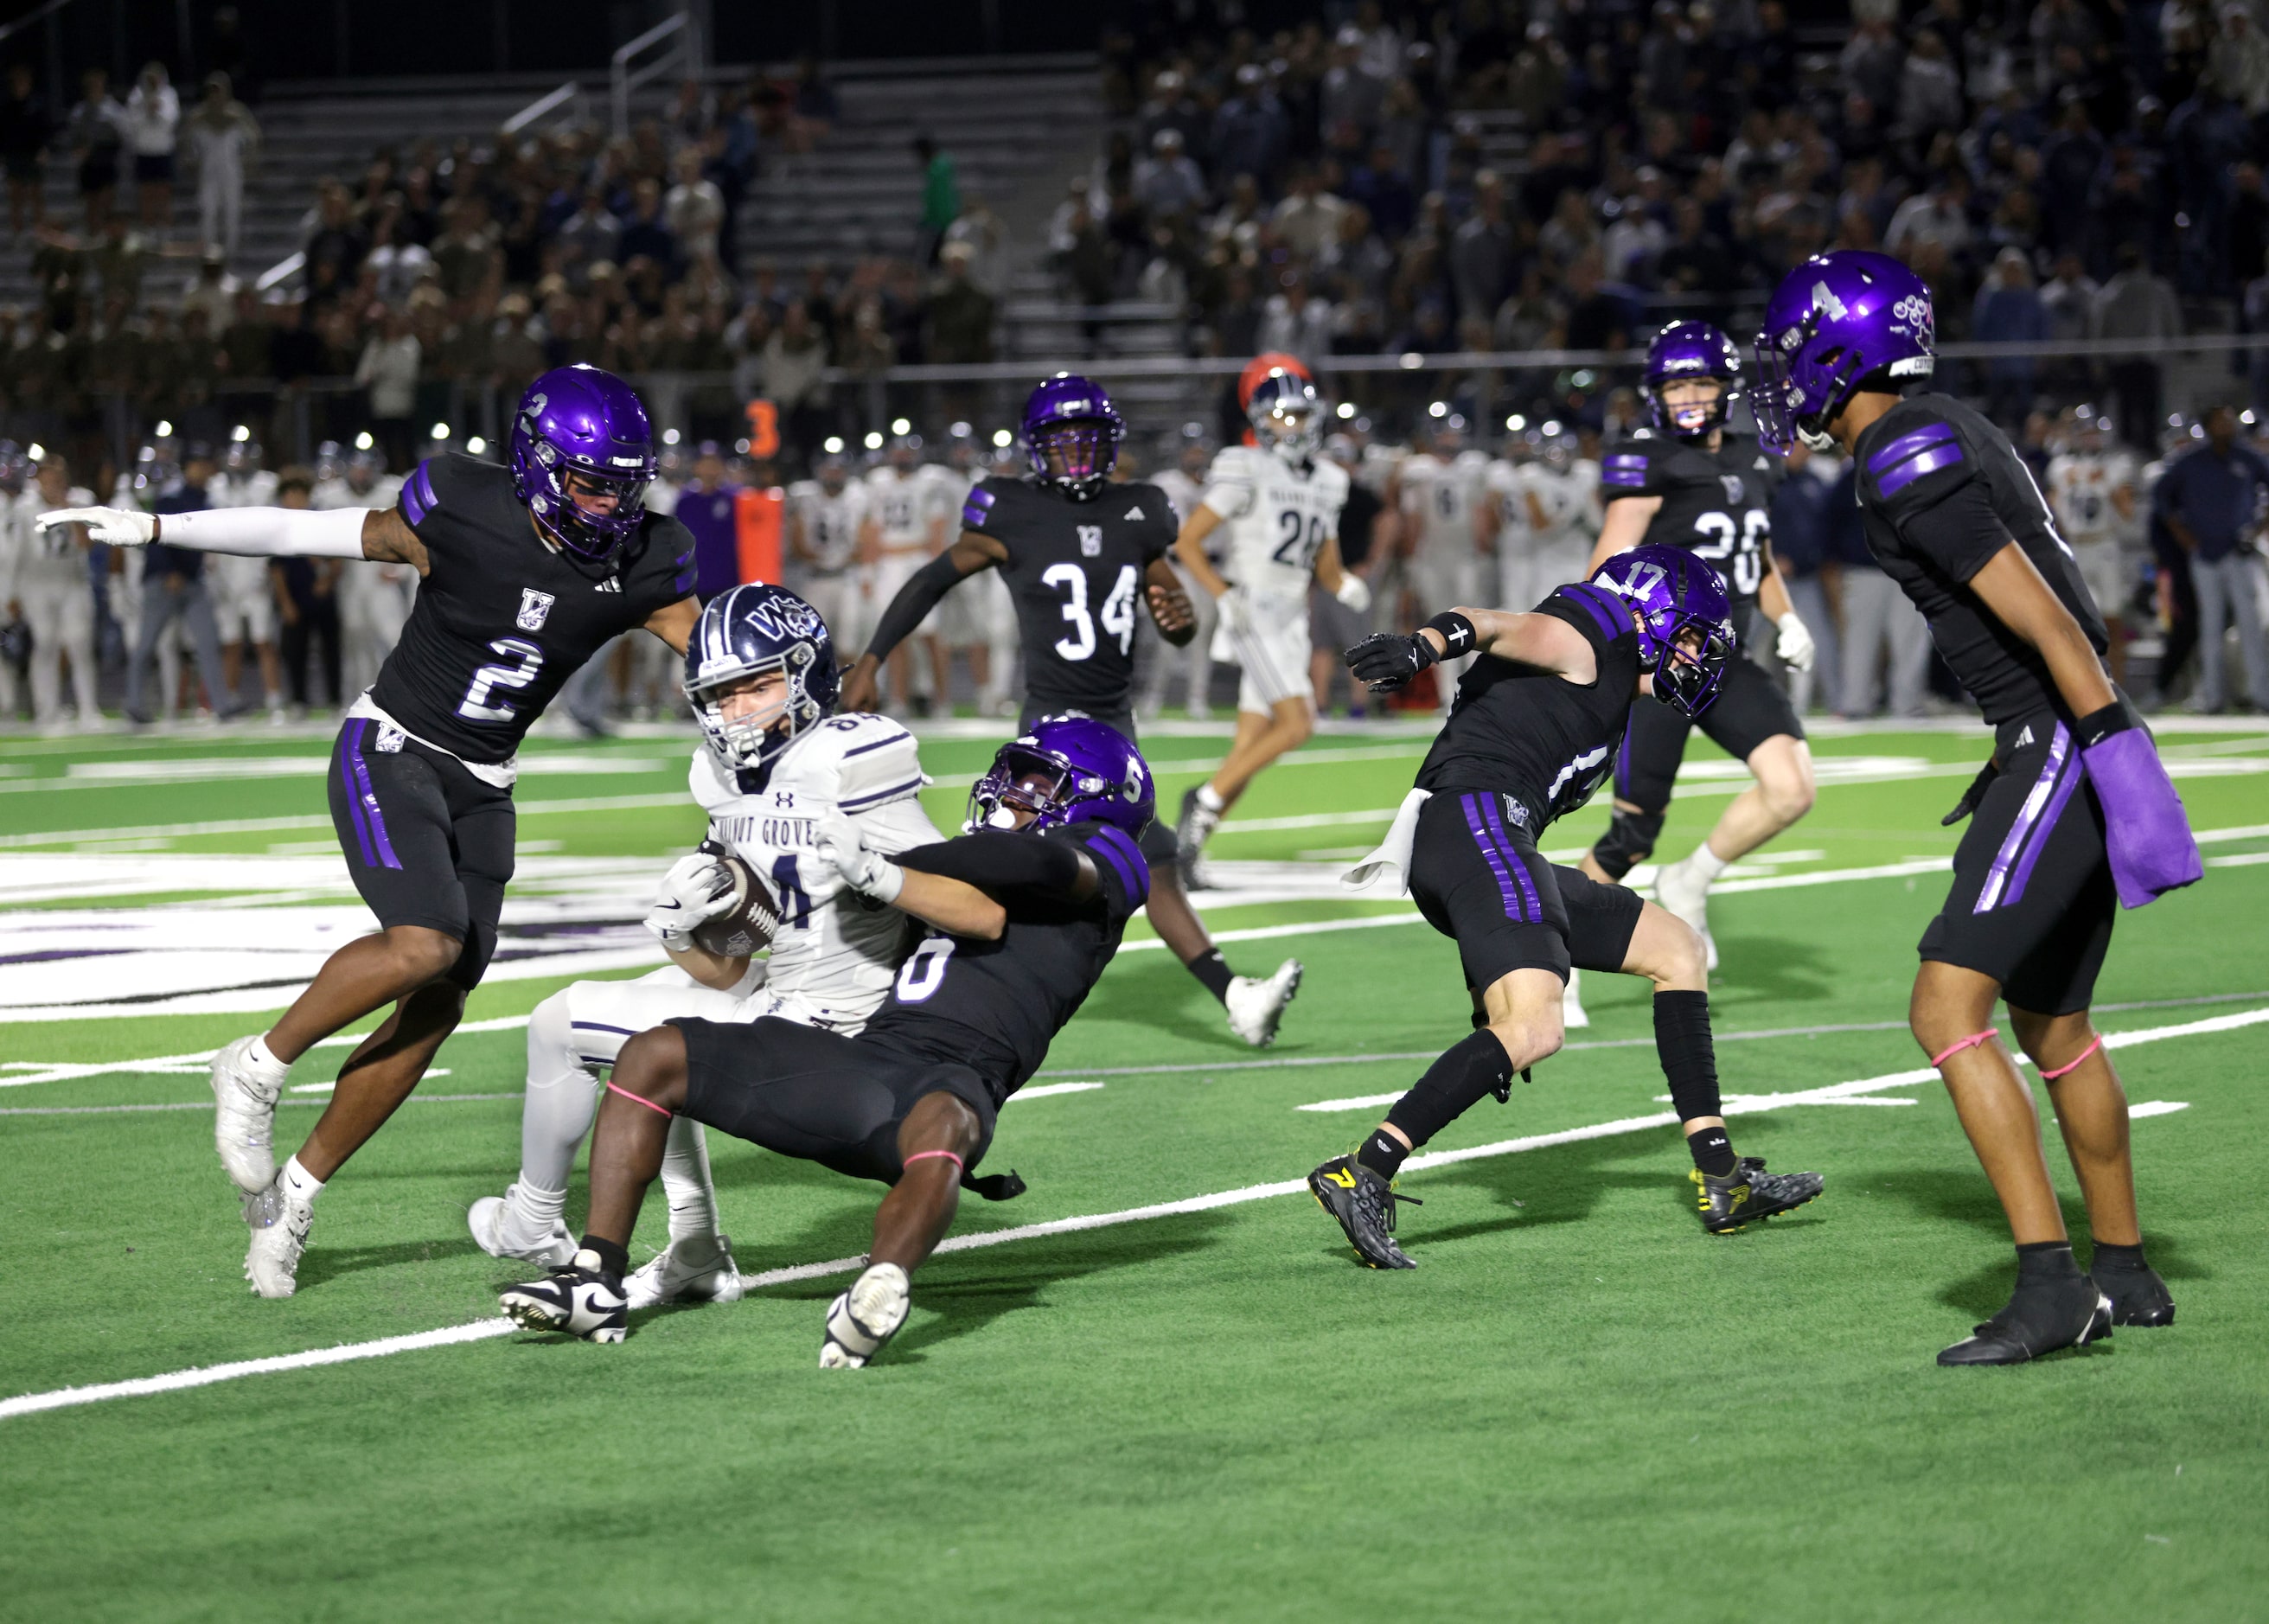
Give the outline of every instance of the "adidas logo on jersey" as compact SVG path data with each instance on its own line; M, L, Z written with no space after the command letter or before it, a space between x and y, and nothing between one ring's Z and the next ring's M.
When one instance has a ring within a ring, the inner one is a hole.
M598 583L595 590L603 593L621 594L622 589L619 578L611 576Z
M1124 516L1125 520L1131 521L1140 521L1144 517L1139 506L1131 507Z
M2034 742L2034 733L2029 723L2011 746L2013 749L2022 749L2031 745Z

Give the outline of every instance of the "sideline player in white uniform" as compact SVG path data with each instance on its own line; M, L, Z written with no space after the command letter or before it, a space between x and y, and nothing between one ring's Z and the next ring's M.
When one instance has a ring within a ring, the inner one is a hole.
M2122 535L2132 526L2137 512L2135 461L2109 434L2103 420L2084 406L2076 414L2066 449L2053 458L2047 469L2049 502L2110 637L2108 657L2115 683L2125 682L2127 649L2124 619L2134 578L2123 557Z
M982 571L962 580L926 619L941 710L950 709L951 657L960 650L969 666L979 714L996 714L1006 692L1004 670L998 659L1004 644L1012 648L1015 636L1014 612L1006 585L996 571ZM931 513L938 523L941 545L950 535L971 491L983 476L979 449L968 424L952 425L944 463L924 464L917 475L928 490Z
M933 510L930 487L921 476L921 439L913 434L899 434L889 440L885 462L868 472L863 482L867 500L861 532L862 631L869 631L906 581L943 546L947 516ZM898 709L910 710L920 678L903 644L888 663L890 684ZM935 641L925 632L921 639L927 646Z
M60 454L50 453L39 462L34 485L9 500L6 579L0 581L0 603L15 602L32 637L30 677L34 721L43 728L59 729L68 724L61 697L61 663L67 657L80 728L95 729L103 724L97 705L93 595L89 576L86 534L83 527L67 526L41 531L31 522L36 515L61 508L86 506L94 500L92 491L70 484L68 463Z
M913 736L894 721L871 714L830 715L838 690L834 646L811 605L780 587L749 582L719 595L704 610L687 652L687 690L706 739L691 760L690 788L709 816L709 841L670 868L646 920L671 955L673 965L635 981L580 981L540 1003L529 1020L521 1174L502 1197L477 1200L468 1214L473 1237L491 1254L559 1266L576 1250L562 1218L569 1170L593 1122L605 1069L631 1037L676 1017L746 1022L768 1015L854 1036L881 1003L918 932L898 909L877 906L842 881L831 853L861 847L886 856L942 839L917 799L924 783ZM728 1240L720 1234L700 1126L682 1118L672 1124L663 1176L669 1194L670 1246L627 1281L632 1308L684 1296L731 1301L742 1292ZM692 940L695 928L731 904L734 891L718 857L729 853L763 876L777 920L768 960L712 956Z
M1435 421L1429 447L1404 459L1397 473L1397 507L1403 516L1411 620L1415 623L1459 604L1471 602L1483 591L1483 562L1494 550L1497 524L1497 501L1489 480L1490 460L1484 453L1465 447L1463 417L1452 413ZM1448 712L1458 678L1474 656L1468 654L1444 662L1437 676L1442 712Z
M814 477L795 482L787 489L787 534L792 586L817 609L830 627L855 632L860 624L858 551L867 499L862 487L851 480L849 465L840 451L824 453L814 465Z
M269 559L216 553L207 562L222 649L223 679L233 700L247 646L254 652L270 721L285 720L281 666L277 644L277 616ZM262 449L240 426L224 455L222 472L208 486L208 501L216 508L276 506L278 476L262 467Z
M1257 445L1225 447L1215 459L1203 499L1179 531L1174 551L1188 573L1217 604L1215 656L1242 667L1237 728L1231 752L1209 780L1186 792L1177 823L1177 860L1186 890L1197 889L1202 848L1226 810L1266 766L1310 737L1315 721L1307 601L1312 579L1358 611L1371 603L1368 585L1341 565L1336 528L1350 479L1336 463L1318 459L1323 420L1322 405L1307 380L1279 369L1255 385L1247 408ZM1224 570L1217 571L1204 551L1208 536L1225 523Z
M1526 528L1523 569L1503 572L1506 605L1539 602L1559 586L1586 579L1586 567L1603 518L1600 502L1600 464L1581 455L1575 437L1552 424L1538 433L1535 456L1519 465L1511 498L1519 505Z
M1216 616L1214 599L1200 588L1194 578L1171 551L1167 557L1195 614L1195 631L1190 643L1178 651L1160 642L1139 713L1154 718L1164 709L1175 666L1180 666L1186 683L1186 710L1193 720L1205 720L1209 714L1209 686ZM1186 523L1202 498L1215 451L1201 425L1194 423L1184 426L1178 465L1163 470L1150 481L1165 493L1173 508L1178 527ZM1207 551L1217 572L1222 563L1217 532Z
M415 598L418 576L409 565L364 560L344 560L336 582L341 636L344 693L335 698L343 705L374 683L380 667L396 645ZM353 507L383 510L395 506L403 481L386 471L382 454L372 447L358 447L345 458L342 476L321 480L313 493L312 506L325 511Z

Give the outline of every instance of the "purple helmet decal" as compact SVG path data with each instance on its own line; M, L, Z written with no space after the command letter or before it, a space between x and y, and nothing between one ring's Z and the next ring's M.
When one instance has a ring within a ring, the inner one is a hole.
M1591 578L1592 584L1618 594L1637 614L1642 668L1653 675L1652 697L1690 717L1698 716L1713 700L1735 645L1732 606L1723 580L1709 565L1681 547L1650 543L1610 557ZM1698 640L1696 648L1681 647L1679 640L1690 633Z
M833 712L839 689L839 675L830 631L817 609L786 588L765 583L743 583L718 594L706 605L685 649L684 687L712 752L727 771L759 767ZM774 670L785 675L787 688L783 708L772 716L750 715L728 720L723 713L725 691L738 683Z
M1099 386L1076 374L1060 373L1042 381L1027 398L1022 422L1022 436L1037 480L1054 485L1082 501L1099 494L1114 464L1125 431L1124 423L1107 393Z
M508 461L517 498L528 506L541 533L572 556L589 563L607 563L636 533L644 514L644 492L657 471L651 424L637 394L620 379L595 366L580 364L544 373L529 386L514 417ZM580 488L580 500L566 483L572 474Z
M1759 375L1751 402L1766 442L1785 448L1799 439L1820 450L1830 443L1826 429L1862 381L1879 372L1894 380L1929 378L1934 369L1935 314L1929 288L1916 273L1896 259L1868 250L1837 250L1809 258L1784 278L1767 305L1763 328L1754 342Z
M1149 768L1133 742L1110 725L1074 713L1040 719L1024 734L1003 746L972 790L966 828L1006 827L1003 808L1018 808L1035 813L1032 830L1094 821L1108 823L1135 837L1151 822L1155 810L1155 789ZM1053 786L1038 793L1016 782L1035 771L1051 776Z
M1731 402L1739 394L1742 364L1740 351L1731 338L1711 322L1684 320L1665 328L1651 343L1640 388L1657 432L1679 438L1698 438L1723 426ZM1665 387L1689 378L1718 380L1722 387L1715 402L1671 408L1662 399Z

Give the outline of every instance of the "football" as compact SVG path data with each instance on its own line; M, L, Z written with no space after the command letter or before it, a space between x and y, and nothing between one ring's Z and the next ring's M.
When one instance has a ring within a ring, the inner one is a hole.
M734 882L731 905L693 929L692 939L704 951L721 957L743 957L763 950L770 945L779 920L777 903L765 877L738 856L721 853L719 860Z

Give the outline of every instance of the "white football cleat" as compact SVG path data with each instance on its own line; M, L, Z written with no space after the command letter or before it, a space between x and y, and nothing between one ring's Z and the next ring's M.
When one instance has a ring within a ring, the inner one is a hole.
M245 1200L243 1215L253 1232L243 1270L255 1294L269 1300L292 1297L296 1292L296 1270L306 1244L312 1222L312 1205L294 1200L285 1193L279 1177L262 1191Z
M1304 970L1297 959L1289 959L1267 978L1232 977L1225 1000L1226 1017L1233 1034L1254 1047L1269 1047L1276 1036L1285 1008L1297 994Z
M648 1263L625 1278L625 1294L628 1310L635 1311L676 1301L732 1303L741 1300L744 1289L728 1238L721 1235L706 1240L689 1239L674 1242Z
M272 1149L274 1114L283 1080L263 1084L253 1073L246 1056L257 1037L240 1037L220 1050L211 1062L210 1081L216 1101L215 1142L221 1161L230 1177L246 1195L258 1196L272 1184L277 1172Z
M468 1211L468 1223L472 1236L484 1251L498 1258L527 1261L554 1268L564 1266L571 1260L578 1248L562 1220L554 1219L549 1234L543 1234L521 1209L517 1200L518 1185L514 1184L502 1197L481 1198Z
M607 1281L596 1253L587 1250L576 1252L569 1264L543 1280L513 1288L500 1294L499 1304L506 1315L528 1330L568 1333L588 1341L608 1344L621 1343L626 1333L626 1303L622 1293Z
M1581 1002L1579 991L1580 971L1571 966L1562 1000L1563 1029L1571 1030L1589 1027L1589 1017Z
M910 1308L910 1285L905 1270L893 1263L872 1265L830 1305L825 1324L826 1333L818 1361L821 1369L858 1369L866 1366L903 1325Z
M1659 867L1654 880L1654 897L1659 904L1694 929L1701 936L1705 951L1705 969L1713 972L1718 967L1718 956L1707 921L1707 898L1710 884L1695 875L1690 858Z

